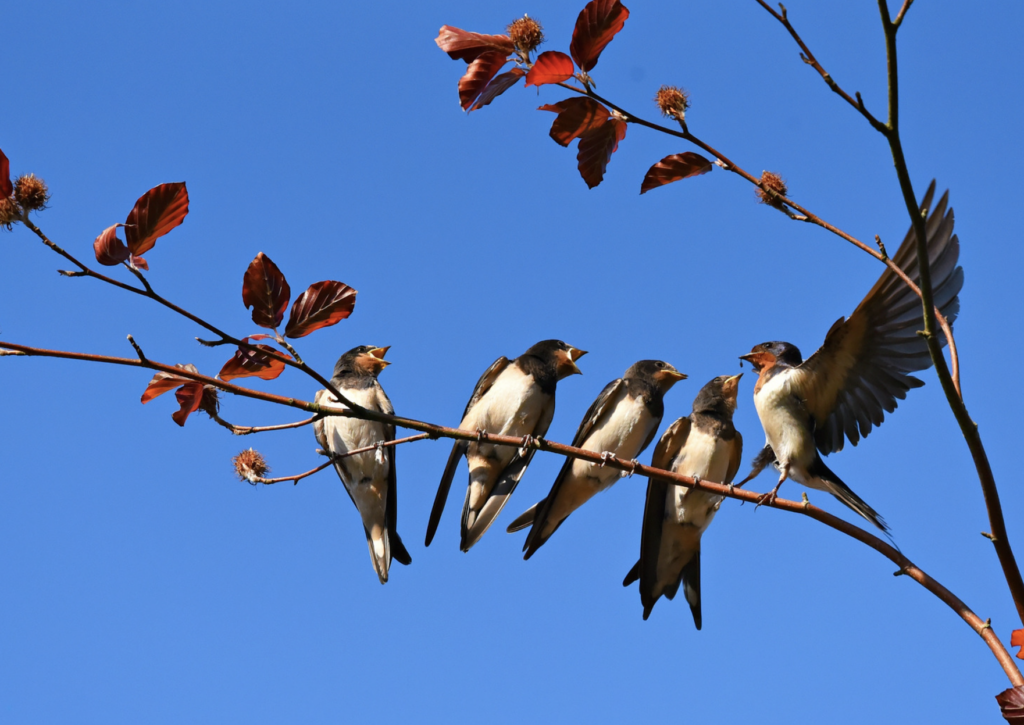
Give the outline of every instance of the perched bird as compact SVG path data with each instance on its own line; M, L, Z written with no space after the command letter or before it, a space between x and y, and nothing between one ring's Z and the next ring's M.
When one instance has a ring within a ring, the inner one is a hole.
M677 486L651 478L648 485L642 530L640 559L625 577L623 587L638 580L644 620L648 618L656 602L662 594L672 600L682 582L697 630L701 629L700 545L702 537L720 507L723 497L700 489ZM691 416L680 418L666 430L656 447L652 459L652 466L696 478L730 485L739 468L742 450L742 437L733 424L732 417L736 407L740 375L715 377L702 388L694 401Z
M664 413L663 395L678 381L687 377L664 361L644 360L633 364L622 377L608 384L587 411L572 442L572 446L619 458L635 460L654 438ZM511 533L533 525L524 545L525 559L529 559L548 539L567 517L597 493L610 487L624 474L616 469L577 459L567 458L547 497L519 516L506 530Z
M558 340L545 340L534 345L512 362L502 356L488 368L478 382L463 415L460 429L528 439L545 436L554 415L556 383L569 375L581 373L575 362L586 353ZM457 441L454 445L440 483L428 524L425 543L428 547L435 534L459 460L465 455L469 466L469 481L461 521L461 550L466 552L483 536L507 502L525 472L536 450L494 445L486 442Z
M845 437L854 445L883 421L885 412L891 413L909 389L922 386L923 382L907 373L928 369L932 364L925 339L917 333L924 327L920 298L888 267L849 318L840 318L829 331L821 348L804 362L798 347L786 342L768 342L755 346L750 353L739 357L752 363L759 376L754 391L754 403L766 434L766 446L756 458L747 482L772 462L780 472L779 484L763 498L773 500L782 482L789 478L810 488L827 491L885 532L887 528L881 517L824 464L821 456L843 449ZM948 191L932 209L934 180L922 201L922 209L929 210L926 228L934 302L951 325L959 312L958 294L963 284L963 270L958 266L959 242L953 231L954 217L952 209L946 212ZM921 281L913 228L891 259L915 282Z
M392 558L406 565L411 563L411 558L396 530L397 500L395 448L390 446L334 460L334 466L361 517L373 566L382 584L386 583ZM377 375L390 363L382 359L389 348L366 345L354 348L342 355L336 364L331 383L353 403L367 409L391 415L394 411L391 402L377 380ZM314 422L315 437L325 453L337 455L394 440L396 428L392 425L344 416L327 416ZM328 390L319 390L314 400L319 405L339 405L337 400Z

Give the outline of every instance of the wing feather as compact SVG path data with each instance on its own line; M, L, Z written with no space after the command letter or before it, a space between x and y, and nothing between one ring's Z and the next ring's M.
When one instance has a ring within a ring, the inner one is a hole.
M908 390L924 384L910 374L931 367L926 341L916 332L924 327L920 299L888 267L851 316L837 321L829 331L822 347L796 369L792 389L804 402L814 422L817 448L825 455L842 449L847 439L854 445L883 422L886 413L893 412ZM936 185L933 180L922 201L922 209L928 209L926 229L935 304L952 325L959 312L959 294L964 282L963 270L959 265L959 241L954 233L954 211L948 208L948 191L931 207ZM914 231L912 227L892 259L913 280L919 284L920 274Z
M482 374L475 387L472 395L464 410L463 419L465 419L472 408L491 388L498 377L510 363L507 357L501 356Z

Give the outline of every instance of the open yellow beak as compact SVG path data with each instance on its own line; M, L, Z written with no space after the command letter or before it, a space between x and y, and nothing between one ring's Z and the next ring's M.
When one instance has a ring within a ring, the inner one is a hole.
M577 361L582 356L587 354L587 351L581 350L574 348L570 347L568 351L568 355L573 362Z
M367 352L369 355L380 362L376 363L382 367L392 364L388 361L384 360L385 353L390 349L389 345L384 347L377 347Z

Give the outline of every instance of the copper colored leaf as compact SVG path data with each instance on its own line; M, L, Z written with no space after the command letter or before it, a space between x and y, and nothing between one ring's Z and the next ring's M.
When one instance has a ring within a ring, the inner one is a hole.
M149 269L148 263L143 257L139 256L130 256L130 263L138 269L148 271Z
M526 86L560 83L572 77L575 69L571 58L563 53L556 51L547 51L539 55L526 77Z
M612 118L597 128L590 131L580 137L577 156L579 172L589 188L594 188L602 181L610 157L617 150L618 144L625 137L627 123L616 118Z
M204 384L197 382L190 382L178 389L176 393L176 398L180 406L179 410L172 414L172 419L180 426L184 426L186 420L191 413L198 409L202 401L204 390Z
M226 363L218 374L219 378L225 381L246 377L258 377L264 380L272 380L279 376L284 370L286 366L284 362L269 356L267 352L275 353L291 359L289 355L282 353L268 345L256 345L256 349L237 348L231 359ZM250 338L243 338L243 342L249 342Z
M460 102L461 107L465 110L470 109L481 94L494 77L507 62L504 54L491 51L482 54L470 63L466 72L460 80L458 85Z
M630 12L617 0L591 0L578 16L570 47L570 52L577 65L586 73L596 66L600 54L612 39L622 28Z
M311 285L293 304L285 332L285 337L300 338L320 328L336 324L350 315L354 307L357 291L338 281L323 281Z
M94 241L94 251L96 259L100 264L107 266L114 266L126 261L131 255L125 243L116 236L117 228L122 224L116 224L104 230Z
M187 383L192 382L190 379L165 372L157 372L148 385L142 396L141 401L144 404L168 391ZM179 364L174 367L193 373L198 373L198 370L192 364Z
M281 324L290 299L290 288L284 275L268 256L261 251L249 266L244 275L242 294L243 302L246 308L252 308L252 319L255 324L265 328L275 329Z
M0 198L8 198L13 192L13 185L10 179L9 160L4 153L0 149Z
M520 68L513 68L511 71L497 76L488 84L469 111L473 111L478 110L485 106L490 104L495 98L503 93L511 87L521 78L526 75L526 71Z
M187 190L184 182L162 184L150 190L137 200L125 223L126 244L133 255L141 255L153 247L157 239L182 223L188 212L189 200Z
M1017 725L1024 724L1024 687L1018 686L1006 690L997 695L996 699L1001 709L1001 714L1007 722Z
M1012 631L1011 636L1010 643L1012 647L1022 647L1015 656L1019 659L1024 659L1024 629L1020 629Z
M484 52L495 51L507 56L514 52L514 44L508 35L489 35L474 33L445 25L440 28L439 34L435 40L436 44L453 59L463 59L469 64Z
M574 139L604 124L610 118L610 111L601 104L589 98L581 97L573 97L556 103L542 106L537 110L553 111L559 114L553 123L550 132L551 138L562 146L566 146Z
M686 152L667 156L649 169L642 183L641 195L654 188L683 179L707 173L713 169L713 163L704 157L693 152Z

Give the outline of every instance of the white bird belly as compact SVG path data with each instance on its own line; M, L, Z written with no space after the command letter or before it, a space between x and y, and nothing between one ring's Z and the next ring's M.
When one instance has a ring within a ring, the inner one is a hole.
M518 437L533 435L548 398L536 383L532 375L525 374L513 363L501 373L487 392L467 414L459 426L462 430L474 431L481 430L491 434ZM496 446L485 443L471 443L468 452L469 459L479 456L501 461L501 468L510 462L517 449L509 446Z
M343 454L349 451L376 445L387 439L386 426L382 423L341 416L329 416L324 419L323 431L330 451L336 454ZM350 456L344 460L344 466L339 467L342 478L347 488L355 495L354 487L361 483L367 483L387 480L389 469L388 456L377 456L376 450ZM345 391L345 395L355 404L374 410L379 410L376 388L370 387L365 389ZM349 480L351 473L356 473L355 480Z
M731 453L731 444L694 427L690 432L683 448L676 457L673 469L676 473L722 484L727 476ZM666 518L679 525L693 526L703 532L711 522L723 497L706 491L678 486L669 486L666 496Z
M594 429L580 447L586 450L601 453L608 451L620 458L631 460L637 457L650 434L655 422L642 397L627 398L619 402L612 413ZM579 478L585 477L594 480L598 490L603 490L611 486L625 473L613 468L576 459L573 464L572 474Z
M767 441L772 448L780 465L789 468L793 472L805 470L814 461L816 450L815 444L807 423L807 414L798 398L791 393L789 382L789 375L782 373L775 376L764 385L754 397L755 406L765 432Z

